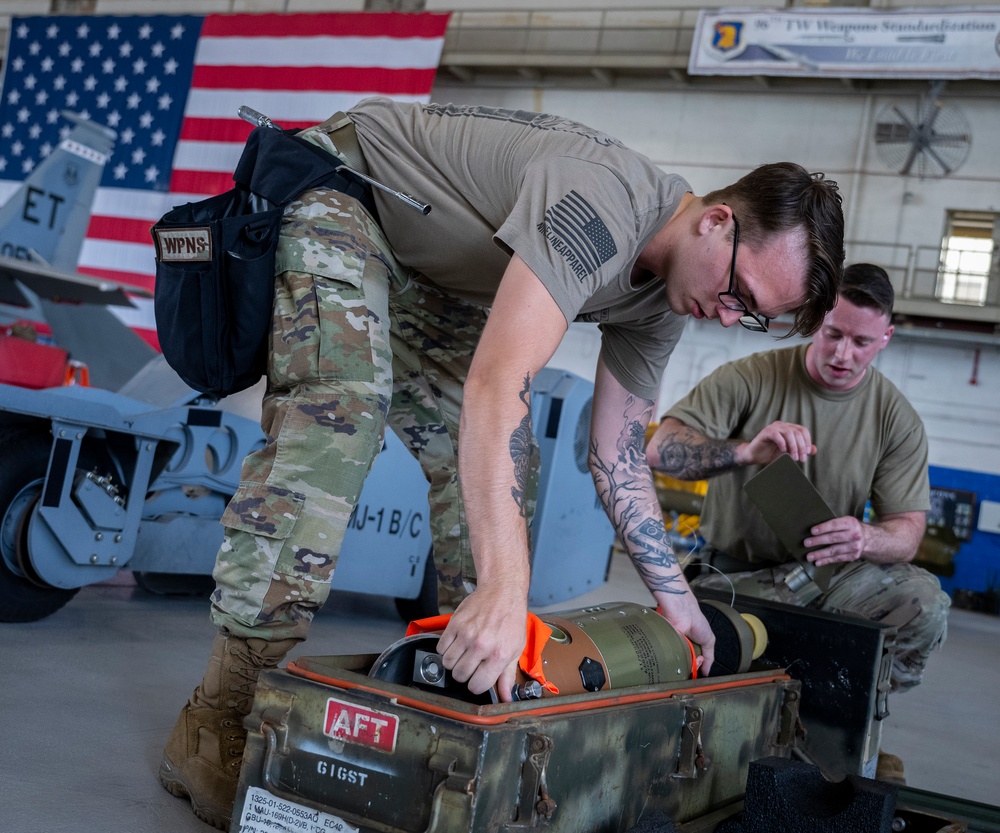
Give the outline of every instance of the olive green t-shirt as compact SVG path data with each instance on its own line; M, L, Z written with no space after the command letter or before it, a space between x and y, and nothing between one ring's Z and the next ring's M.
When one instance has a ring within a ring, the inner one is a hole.
M767 425L778 420L807 426L818 450L801 467L838 517L851 516L862 519L868 498L876 515L929 509L926 435L920 418L899 390L872 366L855 388L840 392L826 390L810 378L805 365L807 345L766 351L721 366L699 384L666 414L714 439L750 440ZM743 491L743 484L761 468L749 465L710 479L700 523L701 536L717 549L748 561L783 561L791 557Z
M426 217L395 198L375 189L380 223L398 259L447 292L480 304L490 306L513 251L517 253L542 281L568 322L597 321L602 333L602 357L618 381L629 391L649 400L656 397L667 360L687 320L669 311L663 282L655 278L635 287L630 276L639 252L674 213L689 186L681 177L661 171L647 158L601 132L559 117L490 107L400 103L380 98L363 100L349 112L372 177L433 206Z

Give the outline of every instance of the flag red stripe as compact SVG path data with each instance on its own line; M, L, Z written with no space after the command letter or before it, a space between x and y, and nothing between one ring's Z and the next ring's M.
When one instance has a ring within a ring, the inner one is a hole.
M174 168L171 179L171 192L212 195L224 193L234 187L234 183L231 171L218 172L214 171L186 170Z
M252 129L252 125L240 119L226 118L213 119L196 117L186 117L183 122L179 136L181 141L198 142L244 143ZM303 129L315 125L315 121L298 122L282 120L281 127L285 129Z
M339 92L377 92L387 95L421 95L432 87L437 67L396 69L377 67L277 67L200 65L195 67L192 79L192 88L213 89L281 90L296 91L335 90Z
M88 239L110 240L133 243L151 244L150 229L152 225L151 221L110 216L92 215L88 228L87 235Z
M200 37L258 37L263 38L332 36L341 37L359 36L413 38L439 38L444 35L449 15L431 13L299 14L290 15L272 13L268 14L239 14L233 15L211 14L205 17Z

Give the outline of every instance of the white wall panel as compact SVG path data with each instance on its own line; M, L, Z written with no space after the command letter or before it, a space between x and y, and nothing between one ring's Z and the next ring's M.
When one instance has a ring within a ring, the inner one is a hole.
M879 365L881 369L897 384L924 420L929 437L931 464L988 473L1000 473L1000 349L994 346L973 346L941 345L925 342L899 340L889 346L885 354L886 358L893 357L894 367Z

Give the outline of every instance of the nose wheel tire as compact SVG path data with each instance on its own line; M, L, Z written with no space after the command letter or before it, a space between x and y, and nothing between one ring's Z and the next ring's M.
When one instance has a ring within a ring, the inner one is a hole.
M20 493L17 507L13 506L10 515L12 528L11 567L13 572L37 587L44 588L51 587L38 574L30 560L28 545L28 530L32 514L37 506L41 491L41 480L36 484L32 484Z
M28 524L41 493L46 474L52 438L43 431L20 427L0 429L0 622L32 622L47 617L64 606L77 592L79 588L55 588L42 581L31 564L27 543Z

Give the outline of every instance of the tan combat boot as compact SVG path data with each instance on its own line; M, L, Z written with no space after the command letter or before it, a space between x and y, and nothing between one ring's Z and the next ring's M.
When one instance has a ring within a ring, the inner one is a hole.
M246 737L243 719L249 714L261 669L276 667L298 640L289 639L270 642L260 639L247 639L221 634L216 637L205 677L183 709L165 748L159 771L160 782L172 795L189 798L196 817L221 830L229 830Z

